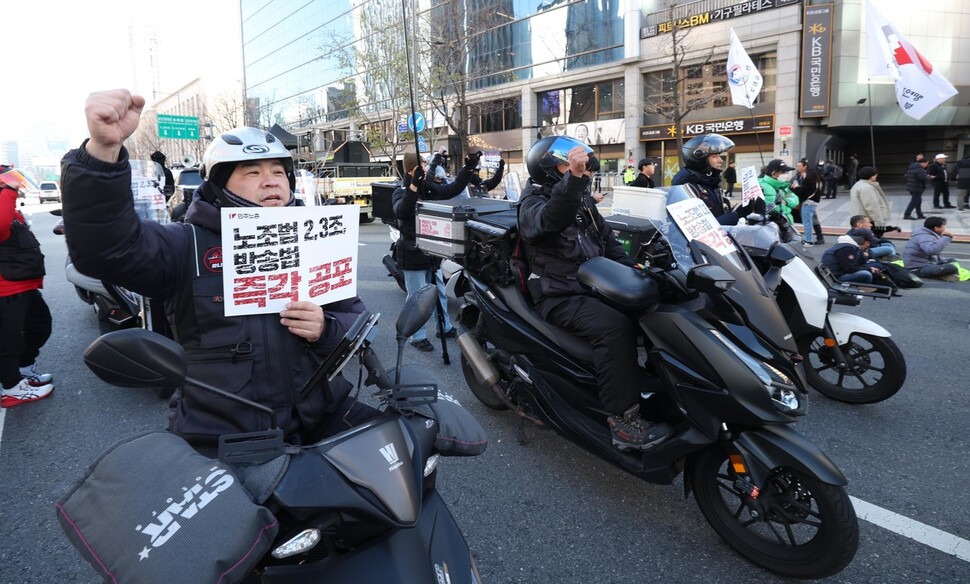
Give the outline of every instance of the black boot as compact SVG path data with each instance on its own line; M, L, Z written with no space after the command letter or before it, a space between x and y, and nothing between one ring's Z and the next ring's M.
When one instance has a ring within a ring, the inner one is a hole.
M815 235L816 243L820 245L825 243L824 241L824 237L822 232L821 225L817 223L813 223L813 230Z

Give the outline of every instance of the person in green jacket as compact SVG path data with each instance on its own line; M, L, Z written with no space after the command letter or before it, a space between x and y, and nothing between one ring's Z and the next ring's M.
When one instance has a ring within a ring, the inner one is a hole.
M782 159L772 159L765 168L765 174L759 178L759 184L764 195L766 207L770 208L774 204L790 223L795 224L792 212L799 204L798 196L791 192L788 180L779 178L795 169L786 165Z

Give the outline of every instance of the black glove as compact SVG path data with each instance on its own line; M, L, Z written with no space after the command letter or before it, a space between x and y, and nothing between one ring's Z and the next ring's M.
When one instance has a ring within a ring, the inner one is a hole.
M408 189L411 183L411 177L409 174L405 173L402 178L402 186L406 189Z
M502 171L504 169L505 165L506 164L504 159L500 159L499 163L498 164L498 171Z
M441 153L436 153L433 158L431 165L434 166L442 166L446 163L444 158Z
M475 170L479 165L481 156L483 155L483 151L478 151L478 152L470 154L466 156L465 161L464 168L470 170Z
M425 177L425 173L423 167L419 164L413 171L411 178L411 183L417 186L419 193L423 186L423 181Z

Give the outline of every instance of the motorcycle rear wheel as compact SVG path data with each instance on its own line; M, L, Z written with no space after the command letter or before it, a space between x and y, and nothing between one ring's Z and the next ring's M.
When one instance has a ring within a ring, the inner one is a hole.
M892 339L861 333L853 333L845 344L839 346L848 363L841 369L834 352L824 344L825 337L820 334L803 335L798 341L799 352L803 355L807 379L810 385L825 396L842 402L854 404L869 404L885 400L897 393L904 383L906 375L906 366L904 357Z
M749 505L750 497L738 489L739 477L735 472L725 450L713 448L700 455L692 470L694 496L702 512L717 533L734 549L751 562L785 576L804 579L828 577L839 572L852 560L857 550L859 537L858 520L845 489L826 484L795 469L784 467L774 468L757 497L758 505Z

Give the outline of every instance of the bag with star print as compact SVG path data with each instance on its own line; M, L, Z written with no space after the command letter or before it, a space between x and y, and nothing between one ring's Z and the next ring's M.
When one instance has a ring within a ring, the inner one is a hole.
M184 440L168 432L153 431L127 438L112 446L90 465L85 475L57 504L58 519L72 544L106 582L123 583L230 583L244 580L269 549L278 531L278 522L268 509L257 504L241 481L227 465L199 454Z

